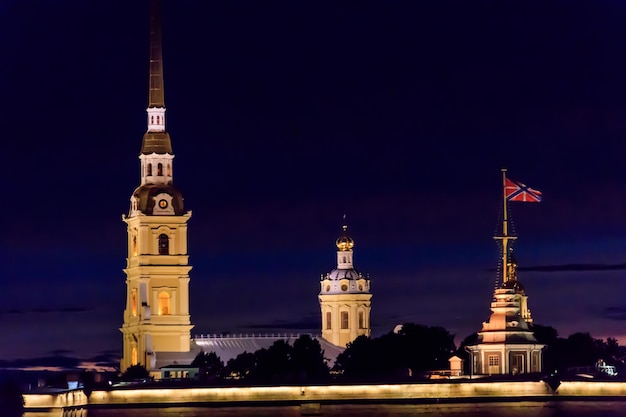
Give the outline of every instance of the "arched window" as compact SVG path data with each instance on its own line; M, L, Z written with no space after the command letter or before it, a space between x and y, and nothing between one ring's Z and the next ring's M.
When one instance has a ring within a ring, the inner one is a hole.
M159 293L158 298L158 315L169 315L171 312L170 300L170 296L166 291L165 293L164 291Z
M332 326L331 318L332 318L331 312L326 312L326 328L327 330L331 330Z
M147 176L152 176L152 165L150 162L147 166Z
M131 365L137 365L138 363L137 353L137 349L134 345L132 348L131 357Z
M349 327L349 319L348 312L343 311L342 313L341 311L341 329L348 329Z
M168 255L169 253L169 239L167 235L163 234L161 234L158 239L158 246L159 254L162 255Z
M171 177L171 166L168 162L167 167L167 176L170 177Z
M157 168L157 174L158 176L162 176L163 174L163 165L162 163L158 163Z
M157 124L160 124L160 117L161 116L157 115Z
M133 317L136 317L137 315L137 291L134 287L131 291L131 313Z
M135 236L133 236L132 249L132 256L137 256L138 253L137 248L137 237Z

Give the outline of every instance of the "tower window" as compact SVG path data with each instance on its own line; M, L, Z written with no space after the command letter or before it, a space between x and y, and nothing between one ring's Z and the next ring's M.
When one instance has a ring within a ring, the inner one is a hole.
M150 162L147 166L147 176L152 176L152 165Z
M137 349L134 345L132 348L131 355L131 365L136 365L138 364L138 360Z
M344 312L341 312L341 329L348 329L349 327L349 319L348 312Z
M168 293L163 291L159 293L158 300L158 315L168 315L171 313L170 296Z
M359 311L358 316L358 325L359 329L363 329L365 328L364 317L364 313L363 311Z
M160 116L157 115L157 124L160 124Z
M131 291L131 313L133 317L136 317L137 315L137 292L136 288L133 288Z
M132 249L132 256L137 256L138 252L137 247L137 237L135 236L133 236Z
M168 162L167 167L167 176L170 177L171 177L171 166Z
M331 317L332 318L331 312L326 312L326 330L330 330L332 327Z
M158 163L157 168L157 174L158 176L162 176L163 174L163 165L162 163Z
M158 244L159 254L162 255L168 255L169 253L169 239L167 235L163 234L161 234L158 239Z
M154 124L154 117L153 114L150 118L150 124Z

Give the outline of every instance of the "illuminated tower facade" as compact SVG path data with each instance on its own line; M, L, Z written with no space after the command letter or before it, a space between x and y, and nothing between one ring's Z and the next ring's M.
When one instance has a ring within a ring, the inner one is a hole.
M191 269L188 260L187 237L187 224L191 216L191 211L185 211L182 195L173 185L173 153L169 134L166 130L161 39L161 26L158 0L152 0L150 40L149 101L147 111L147 131L144 135L140 155L141 183L131 196L129 213L122 217L127 226L128 243L127 264L125 269L127 290L123 324L120 330L123 335L123 357L121 363L122 372L132 365L139 364L154 372L159 354L166 352L189 352L191 324L189 310L189 273Z
M371 304L370 280L354 269L353 260L353 254L354 240L348 236L344 218L343 234L336 240L337 252L337 267L321 277L319 299L322 318L322 338L336 346L343 347L361 335L370 336L371 332L370 318Z
M477 344L465 347L470 355L471 373L487 375L537 373L541 372L543 367L543 351L547 345L538 343L532 329L532 318L528 305L528 298L525 289L518 279L517 268L517 263L514 259L510 245L517 237L509 235L506 192L505 188L503 203L503 217L502 234L494 238L501 241L502 257L502 276L501 283L494 291L491 307L491 314L478 333L478 339ZM503 171L503 185L506 187L505 169Z

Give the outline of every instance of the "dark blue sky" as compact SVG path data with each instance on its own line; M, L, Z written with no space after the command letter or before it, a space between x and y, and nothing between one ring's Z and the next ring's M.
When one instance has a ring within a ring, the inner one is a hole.
M626 5L617 1L276 2L165 0L162 6L167 123L176 156L173 176L190 209L191 311L196 333L318 327L318 278L335 266L335 241L345 212L354 238L356 267L371 276L374 295L372 317L375 335L405 321L444 326L463 339L487 318L499 251L492 238L499 223L502 166L515 178L544 192L543 203L511 205L517 234L516 255L521 267L556 266L556 272L521 271L536 323L555 326L564 337L575 331L590 331L595 337L625 337L624 271L595 269L591 265L625 264L626 234L626 167ZM54 351L84 357L121 349L126 231L120 216L127 211L130 194L139 182L139 149L146 126L149 1L24 0L3 2L0 8L0 123L4 157L0 167L4 196L1 266L0 331L10 340L0 346L0 358L45 356ZM584 263L573 272L558 266Z

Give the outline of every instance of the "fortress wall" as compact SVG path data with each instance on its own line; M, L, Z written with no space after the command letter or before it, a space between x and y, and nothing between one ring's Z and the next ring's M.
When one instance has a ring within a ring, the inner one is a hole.
M605 396L626 397L626 382L616 381L563 381L559 386L557 390L557 396L571 396L575 397L580 396L594 397L595 396L600 397Z
M485 399L520 400L535 397L539 400L565 397L626 397L626 382L579 381L575 382L562 382L555 394L545 382L482 382L464 381L466 382L375 385L287 386L259 387L170 388L115 389L104 391L93 391L89 397L79 390L56 394L24 394L27 409L48 409L85 406L99 406L163 404L216 403L246 403L327 402L394 401L462 399L475 400Z

